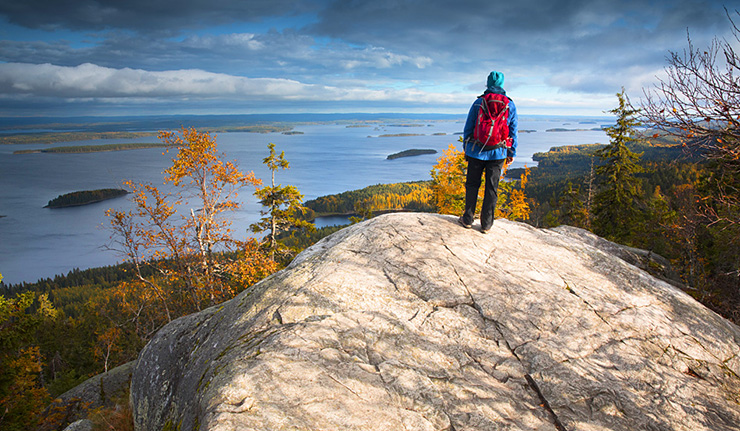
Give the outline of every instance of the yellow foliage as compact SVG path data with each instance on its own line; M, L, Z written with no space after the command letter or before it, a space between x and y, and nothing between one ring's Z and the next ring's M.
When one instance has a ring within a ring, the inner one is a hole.
M431 171L433 196L433 201L438 212L442 214L451 214L458 215L463 213L465 201L466 164L464 153L456 150L454 144L450 144ZM506 218L512 220L525 221L529 219L530 209L525 192L525 188L530 171L526 166L520 180L514 181L503 181L507 166L502 170L498 191L498 200L495 214L497 218ZM485 187L481 187L478 192L479 197L475 214L479 214Z
M525 221L529 219L530 209L525 192L525 189L530 171L529 167L525 167L525 171L519 181L501 181L499 185L499 195L498 204L496 210L496 217L500 217L516 221Z
M457 150L454 144L450 144L447 150L444 150L443 156L438 159L431 172L432 182L433 202L438 213L443 214L460 214L464 211L465 195L466 161L463 153Z
M237 195L242 187L262 184L251 172L243 174L233 162L224 161L217 149L215 137L185 127L179 132L161 132L160 137L168 147L177 149L172 165L164 171L164 181L176 187L170 195L149 184L127 183L135 209L128 211L111 210L107 211L113 232L113 248L123 253L134 266L135 281L123 283L116 287L113 298L117 307L136 324L136 332L144 339L160 326L178 316L193 312L228 299L254 282L275 270L275 266L250 242L238 241L231 236L230 223L223 215L238 208ZM100 334L101 346L97 356L106 359L114 350L114 334ZM239 262L233 262L234 254L244 259Z
M33 429L40 423L40 414L48 399L48 392L41 385L38 378L41 373L41 356L39 347L32 346L20 349L15 356L5 358L3 374L9 377L9 383L0 399L0 405L4 411L0 411L0 428L13 430L28 429Z

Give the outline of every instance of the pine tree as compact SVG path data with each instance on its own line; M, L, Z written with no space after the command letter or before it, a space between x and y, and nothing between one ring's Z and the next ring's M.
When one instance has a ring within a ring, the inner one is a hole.
M271 185L257 189L255 195L260 199L260 203L267 209L262 211L263 219L251 226L252 231L256 233L270 231L266 239L266 245L274 261L278 253L288 257L291 253L289 249L280 245L277 240L279 233L295 229L314 230L314 225L301 217L307 210L302 204L303 195L292 185L283 186L275 183L275 174L277 170L289 169L289 163L284 156L284 151L277 155L274 144L270 143L268 147L271 154L262 161L271 170Z
M643 170L638 164L641 154L636 153L628 148L627 144L633 140L634 128L640 124L635 117L639 110L632 109L623 89L617 95L619 106L609 111L617 116L616 124L606 129L606 133L610 138L610 144L595 153L603 163L595 169L600 181L600 191L594 196L593 215L593 226L595 233L614 241L622 243L629 242L634 234L640 213L639 206L642 194L640 180L635 175Z
M569 181L559 197L554 203L554 210L558 223L583 228L588 228L588 214L586 205L581 196L580 188L574 188L572 182Z

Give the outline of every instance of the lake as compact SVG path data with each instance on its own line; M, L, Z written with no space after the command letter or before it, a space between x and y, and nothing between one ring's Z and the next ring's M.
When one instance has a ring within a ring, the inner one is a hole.
M0 258L0 270L7 285L65 274L76 267L82 269L119 263L122 257L106 249L110 235L104 213L108 208L127 209L133 207L126 197L80 207L53 209L44 208L50 199L69 192L105 188L120 188L125 180L162 185L162 171L171 164L172 153L163 155L161 148L111 152L72 154L39 153L33 154L11 154L18 150L39 149L44 145L0 145L0 217ZM277 172L276 183L295 185L304 195L305 200L382 183L391 183L429 179L432 166L450 144L456 144L464 123L452 121L420 122L421 127L403 127L391 124L365 127L348 127L344 125L318 125L296 126L296 134L221 133L217 137L218 146L228 160L235 160L242 171L253 171L260 178L269 182L269 172L261 163L268 154L267 143L274 143L290 163L290 170ZM609 142L602 130L589 130L610 122L603 118L522 118L519 129L535 131L520 134L518 156L512 167L533 166L532 155L555 146ZM232 216L234 231L246 238L249 225L259 220L261 207L249 190L245 189L239 197L243 207ZM413 148L438 150L436 154L385 160L388 155ZM154 137L150 139L87 141L58 144L62 146L106 144L130 142L158 142ZM423 136L379 137L398 134L415 134ZM548 129L568 129L555 132ZM334 219L322 223L336 223Z

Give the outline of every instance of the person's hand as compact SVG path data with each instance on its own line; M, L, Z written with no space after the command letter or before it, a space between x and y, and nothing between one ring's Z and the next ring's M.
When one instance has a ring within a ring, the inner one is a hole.
M513 157L508 157L507 155L506 162L507 165L512 163L514 159Z

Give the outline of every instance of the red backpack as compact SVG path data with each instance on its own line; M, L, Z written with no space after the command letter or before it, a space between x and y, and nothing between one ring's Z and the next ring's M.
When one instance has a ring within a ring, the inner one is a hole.
M508 97L502 94L492 93L488 93L480 96L482 100L471 140L481 146L484 151L492 150L498 148L510 148L512 145L512 141L509 136L508 118L509 110Z

